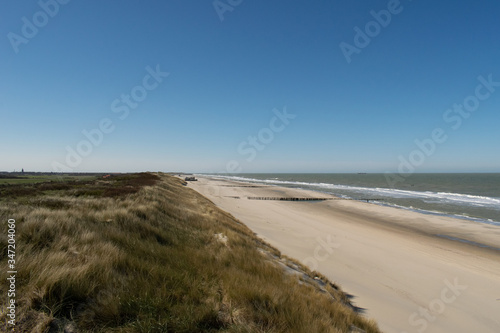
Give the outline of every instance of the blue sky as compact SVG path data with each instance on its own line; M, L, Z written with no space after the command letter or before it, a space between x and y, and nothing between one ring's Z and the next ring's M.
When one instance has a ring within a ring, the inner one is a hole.
M373 1L221 0L217 2L188 0L150 1L41 0L37 1L3 1L0 5L0 170L67 171L95 171L286 172L394 172L409 165L417 172L500 172L500 46L500 3L496 1L443 1L409 0ZM466 103L469 111L453 111L453 105ZM347 45L357 50L346 57L341 47ZM435 129L442 129L439 141L431 135ZM132 95L129 107L121 98ZM93 141L84 135L83 130L94 134ZM157 81L149 72L169 73L156 75Z

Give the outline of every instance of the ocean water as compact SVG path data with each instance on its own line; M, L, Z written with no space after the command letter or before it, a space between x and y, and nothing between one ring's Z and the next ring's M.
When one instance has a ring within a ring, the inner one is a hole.
M215 177L288 187L308 189L351 199L380 199L377 204L393 206L402 209L408 209L427 214L434 214L443 215L500 226L500 173L466 173L462 174L454 173L444 174L414 174L399 182L392 183L388 181L385 174L249 174L227 175L210 175Z

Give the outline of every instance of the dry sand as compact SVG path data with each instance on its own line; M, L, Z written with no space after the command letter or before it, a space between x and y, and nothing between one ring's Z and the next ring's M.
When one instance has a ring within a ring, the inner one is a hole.
M500 332L500 248L500 227L433 215L426 215L414 212L362 202L343 200L332 200L316 202L265 201L247 199L258 196L279 197L332 197L311 191L270 186L248 187L249 183L210 179L201 177L198 182L189 182L188 186L196 190L244 223L258 235L287 255L295 258L326 276L352 295L354 304L368 317L376 320L384 332L425 332ZM484 247L448 239L441 236L458 238L490 247Z

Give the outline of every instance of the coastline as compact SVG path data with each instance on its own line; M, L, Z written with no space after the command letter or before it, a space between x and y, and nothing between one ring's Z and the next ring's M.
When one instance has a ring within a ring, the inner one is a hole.
M314 191L274 186L258 185L237 181L207 178L202 176L197 182L188 182L188 185L243 222L259 236L280 250L284 254L295 258L341 285L344 290L354 295L354 303L364 310L365 316L377 320L382 330L388 332L468 332L472 331L491 332L497 331L499 326L500 294L494 294L500 287L500 231L500 227L441 216L422 214L412 211L349 200L301 201L248 200L247 197L334 197L327 194L320 195ZM449 284L458 286L455 294L445 291ZM448 298L441 300L446 293Z
M483 187L481 193L477 192L480 186L484 186L484 174L477 175L473 180L469 174L419 174L423 183L418 186L412 184L408 187L397 187L389 188L384 174L362 174L365 178L366 183L359 183L364 179L354 174L313 174L295 174L291 174L292 178L287 174L268 174L263 178L258 174L247 174L240 176L233 176L202 174L202 176L214 178L293 188L298 188L310 190L320 193L332 194L347 199L366 201L367 198L376 204L413 211L418 213L450 217L463 220L483 223L500 226L500 215L495 213L500 205L500 193L493 193L491 188ZM466 179L462 187L450 186L450 182L462 182L461 178L456 176L461 176ZM444 182L443 175L453 177ZM481 213L477 211L476 207L481 207ZM500 174L492 174L492 177L500 176ZM433 177L438 177L433 181L429 180ZM472 180L475 186L471 186Z

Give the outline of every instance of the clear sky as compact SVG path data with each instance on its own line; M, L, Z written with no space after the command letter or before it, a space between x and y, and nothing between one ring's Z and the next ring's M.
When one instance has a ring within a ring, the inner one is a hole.
M161 0L151 1L43 0L38 1L1 1L0 6L0 170L55 171L95 171L286 172L382 172L410 168L417 172L500 172L500 3L496 0L469 1L393 0L389 1L261 0Z

